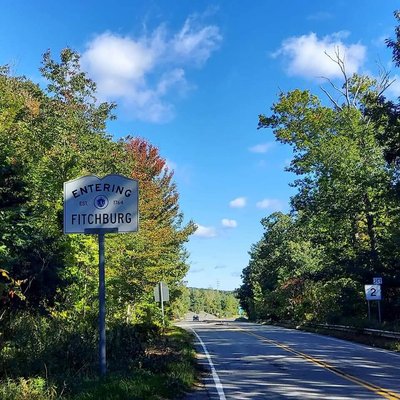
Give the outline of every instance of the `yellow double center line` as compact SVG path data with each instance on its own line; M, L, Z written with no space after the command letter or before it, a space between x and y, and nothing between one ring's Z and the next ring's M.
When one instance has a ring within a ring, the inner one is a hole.
M242 328L236 328L247 334L255 337L259 339L264 342L274 345L288 352L298 356L314 364L332 372L337 375L342 377L367 389L389 400L400 400L400 394L378 386L365 381L352 375L346 373L330 365L324 361L315 358L311 356L293 349L287 345L271 339L266 338L266 337L244 329Z

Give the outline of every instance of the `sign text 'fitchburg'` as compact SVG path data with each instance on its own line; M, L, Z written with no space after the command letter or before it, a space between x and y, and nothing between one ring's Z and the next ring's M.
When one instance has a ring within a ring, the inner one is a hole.
M91 175L64 183L64 233L84 233L91 229L117 229L118 232L132 232L137 231L138 225L138 185L136 180L119 175L108 175L101 179L96 176Z

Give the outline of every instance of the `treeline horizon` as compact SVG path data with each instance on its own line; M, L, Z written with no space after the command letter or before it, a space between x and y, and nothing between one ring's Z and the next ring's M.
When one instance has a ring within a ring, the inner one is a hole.
M232 317L239 314L239 301L235 291L228 291L210 288L203 289L205 288L186 287L182 292L181 303L182 308L179 316L182 317L189 311L196 313L204 312L210 314L220 317Z

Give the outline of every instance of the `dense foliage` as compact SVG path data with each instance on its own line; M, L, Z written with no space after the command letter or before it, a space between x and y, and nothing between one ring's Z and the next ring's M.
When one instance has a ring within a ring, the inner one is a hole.
M195 313L204 312L219 317L231 317L239 315L239 302L234 292L209 289L189 288L189 310Z
M265 232L260 241L251 247L250 262L243 272L243 283L239 290L240 303L253 319L336 322L358 318L366 318L367 310L363 285L372 283L373 277L383 277L383 315L386 320L400 319L400 284L399 245L400 241L399 218L400 198L399 193L399 105L385 98L385 91L391 83L388 74L384 73L377 79L356 74L348 76L345 65L338 52L331 58L342 72L343 84L339 89L330 81L332 92L323 88L326 102L305 90L295 90L282 94L272 108L272 115L259 115L259 128L270 128L278 141L293 148L293 158L287 170L298 176L293 185L298 190L291 200L290 214L275 213L261 220ZM399 65L399 29L396 29L397 39L387 41L393 50L394 60Z
M12 76L6 66L0 69L0 341L0 379L34 376L48 377L57 383L68 380L65 376L89 375L96 372L98 258L97 237L90 235L62 235L63 201L63 182L90 174L101 176L114 172L139 179L139 202L140 228L138 233L106 236L107 325L109 332L108 339L112 349L109 360L111 370L128 370L139 365L153 337L157 336L160 312L153 298L153 287L161 279L169 284L172 304L179 296L183 287L182 280L188 269L184 244L195 229L194 223L184 224L178 201L179 195L170 170L156 148L143 139L130 137L116 142L106 131L107 121L113 118L114 104L98 102L95 97L96 85L80 70L79 55L70 49L61 51L60 61L54 60L49 51L44 54L41 72L49 84L45 90L26 78Z

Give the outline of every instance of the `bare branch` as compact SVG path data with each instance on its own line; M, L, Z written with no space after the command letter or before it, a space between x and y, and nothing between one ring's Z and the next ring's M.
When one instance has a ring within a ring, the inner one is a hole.
M389 88L396 80L395 77L393 80L389 82L389 80L387 83L384 88L380 91L378 95L379 95L379 96L383 94L383 92Z
M337 101L333 99L332 95L325 89L321 86L320 87L323 92L324 92L334 105L337 109L342 110L342 108ZM326 77L320 76L319 78L325 79L332 87L335 91L337 91L341 96L345 96L344 95L343 91L334 84L330 79Z
M319 78L324 79L331 85L333 89L334 89L338 92L343 96L345 95L342 90L335 85L329 78L323 76L319 76Z
M387 71L385 67L381 65L383 64L378 63L379 73L379 80L377 85L377 89L379 90L378 96L380 96L397 80L395 79L390 80L390 71Z
M345 66L345 57L342 58L340 54L340 48L337 46L335 49L335 54L336 55L332 56L326 51L324 52L327 57L337 64L340 69L344 79L344 86L345 90L344 94L342 91L342 93L346 100L348 107L352 106L351 105L351 102L349 90L349 82Z
M336 100L333 99L333 98L327 90L322 87L320 87L321 89L327 96L337 109L342 110L342 107L338 104Z

